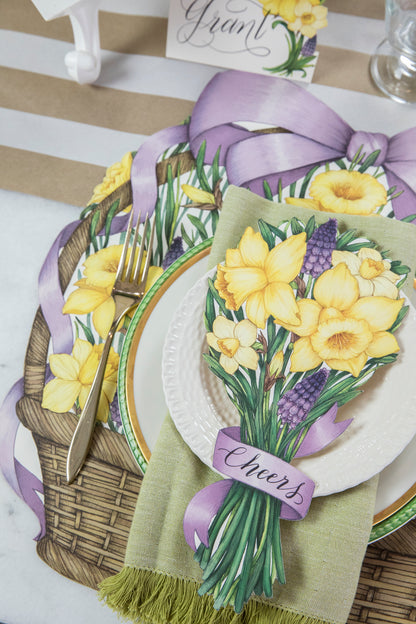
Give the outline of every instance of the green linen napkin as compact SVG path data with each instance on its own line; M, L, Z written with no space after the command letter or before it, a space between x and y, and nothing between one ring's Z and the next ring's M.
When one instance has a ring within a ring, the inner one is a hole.
M124 567L120 573L105 580L101 585L100 596L114 610L133 621L152 624L345 624L352 605L371 528L378 477L345 492L313 500L306 518L299 522L281 521L284 564L287 582L283 587L275 584L273 598L253 597L237 615L230 606L214 611L212 596L198 596L202 572L184 538L182 524L185 510L192 497L200 490L219 478L194 455L183 441L168 415L162 428L143 481L129 537ZM311 210L271 202L240 188L228 188L212 248L209 265L213 266L224 259L226 248L235 247L249 224L255 228L259 217L274 225L294 216L306 222L312 214ZM357 217L313 211L318 224L336 215L340 229L356 229L358 233L378 241L393 259L400 259L411 267L413 277L416 264L416 229L411 225L380 217ZM410 298L414 298L411 278L404 288Z

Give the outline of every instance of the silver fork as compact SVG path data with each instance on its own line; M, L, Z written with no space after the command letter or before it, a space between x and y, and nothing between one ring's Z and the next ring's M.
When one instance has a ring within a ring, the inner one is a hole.
M92 438L100 395L108 356L114 334L124 315L140 302L145 293L145 288L150 266L150 258L154 235L155 218L153 221L150 233L148 251L141 277L140 271L146 244L146 238L149 225L149 219L147 215L144 225L137 263L134 268L134 260L137 247L140 213L137 221L128 264L126 269L127 254L132 231L133 210L132 210L127 229L126 236L121 255L112 292L115 303L115 314L114 319L104 344L103 350L91 388L73 436L68 453L66 472L69 485L75 479L83 465L88 454ZM126 268L125 277L123 274Z

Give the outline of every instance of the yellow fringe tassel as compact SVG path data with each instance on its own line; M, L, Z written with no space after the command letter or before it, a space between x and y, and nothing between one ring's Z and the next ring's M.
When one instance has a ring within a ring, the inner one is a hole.
M328 621L285 610L266 603L250 600L238 615L230 606L217 610L213 608L212 596L199 596L197 583L145 570L125 566L117 575L105 579L100 585L99 597L114 611L136 623L145 624L266 624L326 624L332 624Z

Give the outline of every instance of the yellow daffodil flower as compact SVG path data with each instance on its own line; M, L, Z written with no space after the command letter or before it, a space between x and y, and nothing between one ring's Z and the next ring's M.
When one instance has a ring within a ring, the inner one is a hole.
M338 171L328 171L317 175L310 186L309 193L321 206L323 211L360 215L370 215L379 207L387 203L387 193L385 187L371 175L356 171L340 170Z
M291 359L291 372L298 372L310 370L324 362L331 368L350 372L355 378L359 375L369 357L382 357L399 351L399 346L393 334L387 331L391 327L404 303L404 299L393 299L382 296L359 297L359 284L345 263L341 263L325 272L316 280L313 293L314 299L304 299L299 302L301 321L299 325L281 324L287 329L296 333L300 338L295 342Z
M299 32L307 38L311 38L315 36L317 31L327 26L327 8L323 6L319 2L305 0L301 0L296 3L292 14L288 13L286 18L282 11L282 6L280 9L280 13L288 22L288 28L295 32Z
M286 197L285 202L290 205L298 206L304 208L312 209L320 211L322 208L319 202L313 199L309 198Z
M123 245L114 245L102 249L88 257L84 264L84 277L75 283L77 289L70 294L63 308L63 314L86 314L92 312L92 322L99 335L103 338L107 335L115 315L115 303L111 295ZM151 266L146 285L146 292L164 271L161 267ZM146 255L144 254L142 265L144 265ZM130 248L126 257L129 258Z
M52 354L49 358L50 367L55 378L46 384L43 393L42 407L58 413L64 413L70 410L78 398L81 409L84 407L103 349L103 344L97 345L91 345L88 341L77 339L74 344L72 354ZM111 347L108 359L96 418L105 423L108 419L109 407L114 397L117 386L117 373L119 361L119 355Z
M207 334L207 341L210 347L221 353L219 362L226 372L230 374L234 374L240 365L253 370L257 368L258 360L259 356L252 347L256 340L257 332L257 327L247 319L241 321L236 323L222 316L217 316L213 323L213 331Z
M372 248L361 248L357 254L345 251L334 250L332 254L332 264L335 266L341 263L345 263L354 277L358 281L359 289L359 293L361 297L370 296L383 296L395 299L398 297L398 290L395 284L401 277L390 270L391 265L389 261L383 259L380 253L376 250Z
M215 286L221 296L225 301L226 309L237 310L246 301L246 316L259 328L264 328L267 318L271 315L277 320L295 325L300 323L299 312L294 293L290 283L298 274L302 266L306 250L306 233L291 236L279 244L270 251L267 244L260 233L255 233L252 228L248 226L242 237L237 249L227 249L225 265L218 265Z
M185 194L193 203L197 205L201 204L203 205L207 204L211 204L215 207L215 198L213 193L208 192L201 189L187 184L183 184L181 188Z
M265 15L269 13L276 16L279 14L279 10L281 2L281 0L260 0L260 1L263 6L263 14Z
M260 0L263 6L263 15L269 13L276 16L279 15L287 22L293 22L296 20L297 16L295 9L299 4L301 0ZM316 6L320 4L320 0L310 0L310 4L313 6Z
M131 167L133 159L131 153L127 152L123 157L121 161L110 166L107 170L102 182L94 188L92 196L88 204L99 203L119 187L130 179ZM131 205L124 210L127 212L131 209Z

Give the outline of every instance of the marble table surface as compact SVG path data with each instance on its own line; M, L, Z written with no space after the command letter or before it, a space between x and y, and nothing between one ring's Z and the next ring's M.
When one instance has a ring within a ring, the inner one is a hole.
M111 624L121 621L109 608L99 602L95 591L65 578L57 573L38 557L34 538L39 530L38 520L29 508L13 491L0 473L0 623L5 624L98 624ZM45 256L56 236L63 227L79 216L80 208L24 194L0 190L0 200L5 226L0 229L0 290L3 303L0 314L0 404L15 381L22 377L25 352L33 319L38 305L37 290L37 278ZM17 439L20 446L25 445L30 454L31 435L20 426ZM36 451L33 447L33 465L29 467L36 473Z

